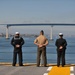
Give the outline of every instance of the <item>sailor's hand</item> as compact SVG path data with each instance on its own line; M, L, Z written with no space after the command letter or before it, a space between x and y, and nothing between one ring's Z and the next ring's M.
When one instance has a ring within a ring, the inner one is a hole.
M16 45L17 48L21 47L19 46L21 45Z
M60 46L59 49L62 49L64 47Z

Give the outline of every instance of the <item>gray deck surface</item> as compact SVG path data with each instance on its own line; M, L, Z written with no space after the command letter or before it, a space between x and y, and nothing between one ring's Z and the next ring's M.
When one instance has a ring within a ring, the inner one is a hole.
M47 68L49 67L43 67L29 66L20 66L22 67L18 66L15 67L11 66L0 66L0 75L42 75L47 72Z

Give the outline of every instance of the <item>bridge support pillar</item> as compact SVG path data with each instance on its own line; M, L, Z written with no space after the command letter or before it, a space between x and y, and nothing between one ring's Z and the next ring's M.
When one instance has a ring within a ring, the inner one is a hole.
M51 42L53 39L53 26L51 26L50 38Z
M6 29L6 39L8 39L9 38L8 29L9 28L7 24Z

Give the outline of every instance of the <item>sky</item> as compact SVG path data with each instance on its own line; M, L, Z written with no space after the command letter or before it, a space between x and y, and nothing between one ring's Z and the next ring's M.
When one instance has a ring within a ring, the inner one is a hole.
M74 23L75 25L75 0L0 0L0 24L6 24L21 23ZM10 33L15 33L13 32L18 31L22 33L26 33L37 32L42 29L46 31L45 32L49 33L50 31L50 27L46 26L48 27L44 26L46 27L42 26L44 27L25 27L21 26L23 27L19 26L21 27L10 27L9 29ZM66 33L70 31L70 33L73 33L75 28L75 27L71 26L69 27L53 27L54 33L57 32L57 33L61 31L64 33L66 32ZM5 32L5 26L0 26L0 32Z

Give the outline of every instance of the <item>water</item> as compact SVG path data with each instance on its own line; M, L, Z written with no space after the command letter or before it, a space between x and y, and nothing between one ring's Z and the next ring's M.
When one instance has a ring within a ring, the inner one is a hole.
M33 37L23 37L25 41L25 45L24 43L22 50L23 50L23 63L36 63L37 53L37 46L33 44L35 43L33 43L35 38ZM11 38L7 40L6 41L5 37L0 37L0 62L11 62L12 64L13 52L13 47L10 42L11 40ZM75 64L75 40L74 42L75 38L75 37L65 37L67 41L68 45L67 44L66 55L66 63L71 64ZM47 62L50 63L57 63L57 56L55 42L56 38L54 38L54 41L49 41L49 45L47 47Z

